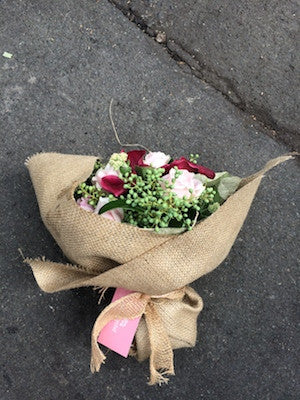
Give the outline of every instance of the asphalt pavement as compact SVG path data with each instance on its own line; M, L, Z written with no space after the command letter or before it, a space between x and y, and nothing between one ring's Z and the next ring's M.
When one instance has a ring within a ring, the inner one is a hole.
M299 73L300 61L298 49L298 26L297 11L300 4L295 0L262 0L258 1L240 0L228 0L224 3L217 0L141 0L109 0L114 4L131 20L135 22L143 30L165 46L173 57L179 58L193 74L205 80L224 94L228 100L269 126L275 136L293 148L300 149L299 130L300 121L299 104Z
M147 361L140 364L133 358L124 359L111 351L99 374L91 374L89 370L90 346L90 331L99 312L109 300L110 296L99 307L97 293L89 288L49 294L40 291L28 266L23 263L18 248L28 257L44 256L53 261L66 261L60 250L42 223L28 172L24 165L25 158L40 151L99 155L104 158L120 149L114 138L108 115L110 98L115 98L114 117L119 134L125 142L139 142L155 151L161 151L178 156L200 153L199 162L217 171L226 170L243 177L256 171L272 158L288 152L289 148L273 139L265 127L231 102L218 90L189 72L181 62L171 57L168 51L133 23L107 0L21 1L1 0L0 5L0 131L1 139L0 156L1 170L0 313L1 351L0 398L4 400L168 400L198 399L213 400L296 400L300 395L296 377L297 364L296 311L299 249L297 231L299 214L297 191L299 167L294 159L269 172L263 180L246 221L227 259L213 272L195 282L193 286L203 298L204 308L198 319L198 339L195 348L175 350L174 354L176 374L167 386L151 387L146 384L149 374ZM3 57L4 52L11 53L11 58Z

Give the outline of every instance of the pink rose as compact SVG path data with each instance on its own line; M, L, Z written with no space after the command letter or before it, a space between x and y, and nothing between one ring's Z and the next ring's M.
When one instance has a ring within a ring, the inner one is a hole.
M117 208L110 210L102 214L101 215L106 218L114 221L121 222L124 217L124 212L122 208ZM98 214L100 210L103 206L109 202L109 199L106 197L100 197L97 205L94 211L94 213Z
M145 156L144 161L144 163L154 168L159 168L163 166L169 162L171 157L162 152L150 152Z
M183 198L185 195L187 198L194 197L199 197L205 188L201 181L195 178L195 174L186 170L180 170L181 174L176 180L175 183L171 183L175 176L176 169L172 168L166 176L162 177L170 184L174 185L174 188L170 190L180 198ZM189 191L192 190L192 193Z
M92 179L92 182L96 184L97 189L101 189L102 188L101 183L101 179L104 177L112 175L118 177L118 172L109 164L107 164L104 169L99 168L95 175Z
M87 211L94 211L94 207L89 204L88 203L89 197L87 198L81 197L83 198L81 198L77 200L77 204L83 209Z

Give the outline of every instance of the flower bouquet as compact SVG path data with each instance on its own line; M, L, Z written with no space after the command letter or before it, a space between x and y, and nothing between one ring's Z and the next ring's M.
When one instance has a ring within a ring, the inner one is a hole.
M105 166L99 159L95 163L93 172L87 180L79 185L75 192L75 198L79 206L85 210L98 214L115 221L128 223L141 228L153 229L158 233L181 233L192 228L198 221L212 214L237 188L241 180L239 177L231 176L226 172L218 173L195 163L196 159L200 156L191 154L189 160L183 157L177 160L171 160L170 156L160 152L149 152L147 155L145 150L134 150L127 152L115 153L110 157L109 161Z
M51 153L40 153L26 160L36 194L43 222L71 263L66 265L41 259L26 259L32 268L35 278L41 289L47 292L53 292L86 286L101 288L113 287L123 291L114 301L101 312L93 327L91 341L91 371L98 371L105 358L97 342L106 343L100 335L113 323L111 334L116 331L116 321L122 321L118 326L123 333L122 342L129 334L124 331L128 322L135 322L134 339L129 352L140 361L150 357L150 384L167 382L166 374L174 374L173 359L173 349L195 346L197 330L197 318L203 306L201 297L188 285L200 277L216 268L227 256L242 226L263 175L270 169L292 156L288 155L269 161L263 169L255 174L243 179L224 172L217 173L197 163L197 155L175 159L161 152L147 152L143 150L124 151L112 155L107 163L103 164L97 157Z

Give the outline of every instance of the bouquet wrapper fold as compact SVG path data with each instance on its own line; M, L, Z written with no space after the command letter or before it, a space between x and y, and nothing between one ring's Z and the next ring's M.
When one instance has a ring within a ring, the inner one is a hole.
M263 176L269 169L293 157L290 155L281 156L268 162L262 170L242 180L238 189L214 214L199 223L191 230L179 235L162 235L129 225L116 222L83 210L77 205L73 196L76 186L90 176L97 157L51 153L40 153L29 158L26 162L33 184L43 222L71 263L67 264L51 262L44 259L25 259L31 267L37 283L43 291L52 293L58 291L87 286L100 287L122 287L134 292L105 307L97 319L92 332L91 359L91 371L98 371L105 358L97 343L97 338L102 328L110 321L116 319L132 319L142 315L135 337L135 341L131 353L140 361L150 357L150 384L167 382L166 374L174 374L172 349L195 346L197 330L197 318L203 306L201 297L188 285L197 279L215 269L227 256L242 226Z

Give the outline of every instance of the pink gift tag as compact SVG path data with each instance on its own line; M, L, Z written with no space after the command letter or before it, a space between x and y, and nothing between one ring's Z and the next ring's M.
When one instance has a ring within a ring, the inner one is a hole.
M98 343L104 345L110 349L123 356L123 357L127 357L136 331L140 320L140 317L131 320L127 319L110 321L102 330L99 335L98 339ZM113 302L133 292L123 288L117 288L112 299L112 303Z

